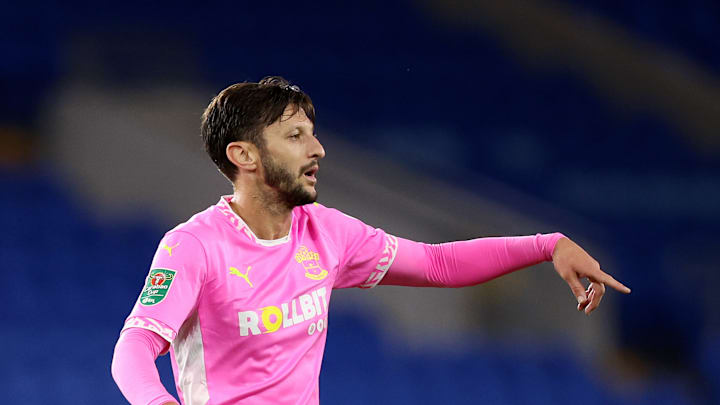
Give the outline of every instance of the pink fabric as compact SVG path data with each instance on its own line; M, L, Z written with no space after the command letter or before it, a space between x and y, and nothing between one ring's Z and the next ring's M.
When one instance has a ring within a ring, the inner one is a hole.
M313 204L293 208L291 228L287 238L270 241L258 239L229 206L229 197L224 197L216 204L165 234L155 255L144 288L124 326L124 331L136 328L151 330L171 343L170 351L178 394L183 405L208 404L218 405L241 404L319 404L318 381L327 333L327 316L332 289L352 287L371 288L381 280L394 261L398 239L336 210Z
M162 337L155 333L144 329L133 328L123 331L115 347L111 370L113 377L124 396L133 405L159 405L169 403L177 404L177 400L167 392L161 382L155 363L156 359L160 353L167 350L168 343Z
M553 251L558 240L565 236L559 233L532 236L484 238L441 244L426 244L398 238L399 244L398 253L393 265L380 284L386 285L452 287L470 286L485 282L508 273L545 261L551 261Z

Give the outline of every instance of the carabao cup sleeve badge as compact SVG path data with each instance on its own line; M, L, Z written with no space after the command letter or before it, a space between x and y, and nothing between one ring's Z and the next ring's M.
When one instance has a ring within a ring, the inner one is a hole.
M140 297L140 304L147 306L151 306L160 303L167 295L175 277L176 271L168 269L151 269Z

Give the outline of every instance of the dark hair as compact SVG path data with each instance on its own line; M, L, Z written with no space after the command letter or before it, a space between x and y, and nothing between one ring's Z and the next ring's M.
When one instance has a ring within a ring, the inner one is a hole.
M315 119L314 107L309 96L280 76L267 76L257 83L237 83L226 88L213 98L202 115L201 134L206 151L218 168L229 180L233 182L238 168L227 158L226 149L229 143L239 141L249 141L264 150L265 142L262 135L264 128L278 120L289 105L294 106L296 112L301 108L314 125Z

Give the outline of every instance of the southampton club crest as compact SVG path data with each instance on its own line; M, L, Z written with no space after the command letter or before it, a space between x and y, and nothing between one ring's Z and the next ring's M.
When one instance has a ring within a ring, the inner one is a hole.
M145 285L142 291L140 299L140 304L147 306L152 306L162 301L166 297L174 279L176 271L168 269L161 269L152 269L149 274Z
M319 253L311 251L306 246L301 246L295 255L295 260L302 265L305 271L305 277L314 280L321 280L327 277L328 271L321 267Z

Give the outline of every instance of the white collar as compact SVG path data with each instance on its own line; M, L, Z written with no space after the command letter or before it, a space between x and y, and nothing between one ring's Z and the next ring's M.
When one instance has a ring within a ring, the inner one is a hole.
M217 205L218 209L236 229L242 232L253 241L263 246L277 246L291 241L290 236L292 233L292 224L294 221L294 211L292 214L290 229L287 235L281 238L269 240L258 238L245 222L230 206L230 201L233 196L231 195L226 195L221 197Z

